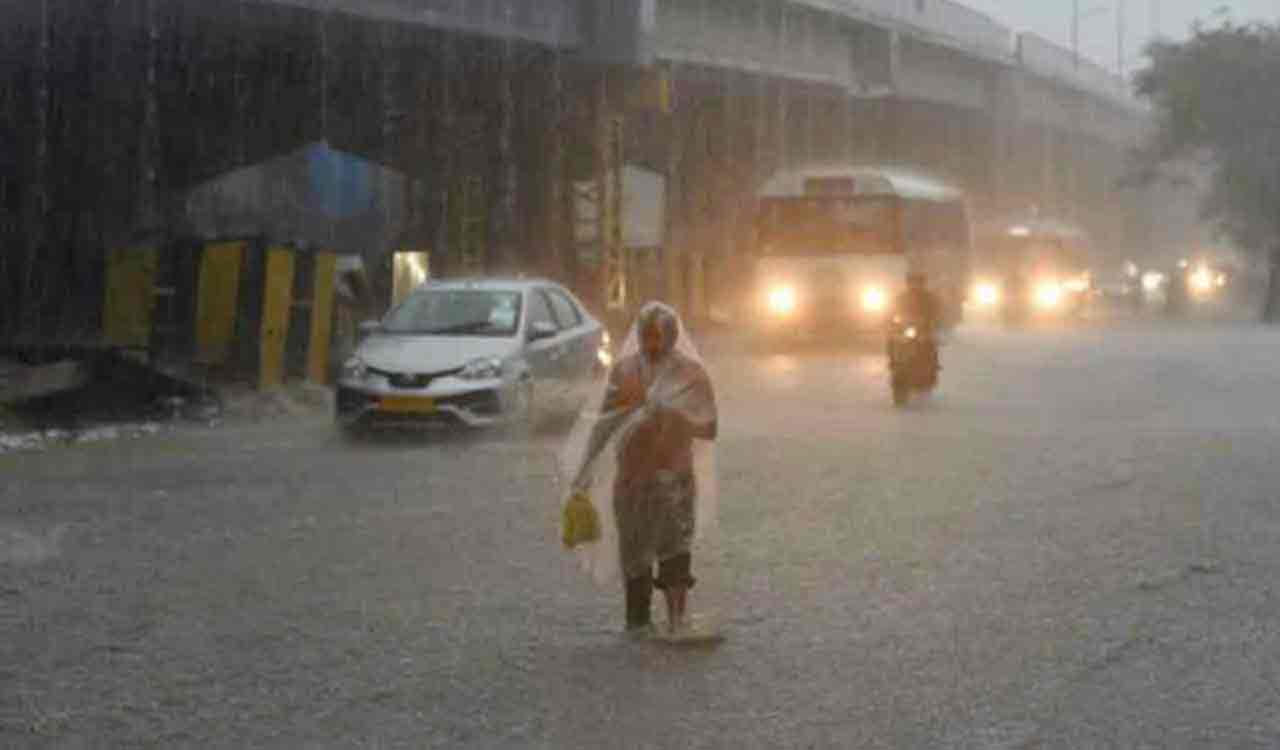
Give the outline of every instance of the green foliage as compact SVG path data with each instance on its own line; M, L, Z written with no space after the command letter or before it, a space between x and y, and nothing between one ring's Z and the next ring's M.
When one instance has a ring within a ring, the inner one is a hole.
M1138 91L1156 105L1157 128L1141 159L1142 176L1150 181L1168 176L1170 170L1187 164L1207 166L1213 176L1202 212L1241 247L1255 251L1273 250L1280 235L1280 97L1275 96L1275 82L1280 80L1280 27L1257 24L1237 24L1227 19L1214 28L1196 27L1191 38L1183 42L1157 42L1147 49L1152 62L1137 78Z

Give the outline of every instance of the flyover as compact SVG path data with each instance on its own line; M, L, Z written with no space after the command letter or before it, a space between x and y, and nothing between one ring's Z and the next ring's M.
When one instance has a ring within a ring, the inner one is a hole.
M967 188L982 216L1036 210L1082 221L1116 254L1137 253L1183 230L1167 197L1117 187L1128 150L1139 142L1151 118L1121 80L1043 39L1014 31L952 0L524 0L0 0L9 24L0 35L0 107L11 124L0 131L15 148L0 156L0 189L7 218L0 230L10 288L0 327L20 325L37 305L54 305L68 275L91 287L102 254L116 245L176 238L191 229L184 202L195 185L320 141L405 175L404 221L391 245L428 249L439 272L514 269L540 272L567 280L602 305L622 306L639 294L662 294L701 314L715 297L733 288L749 238L751 189L778 167L831 158L906 163L940 173ZM624 166L662 178L661 248L624 249ZM393 247L379 245L365 252L374 262Z

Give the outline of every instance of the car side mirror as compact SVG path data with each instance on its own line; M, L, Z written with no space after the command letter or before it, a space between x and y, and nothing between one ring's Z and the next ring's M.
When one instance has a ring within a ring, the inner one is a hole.
M372 335L377 334L382 332L383 328L381 321L375 320L367 320L359 324L359 331L362 337L366 337Z
M529 341L538 341L555 337L559 331L555 325L546 321L538 321L531 324L528 335Z

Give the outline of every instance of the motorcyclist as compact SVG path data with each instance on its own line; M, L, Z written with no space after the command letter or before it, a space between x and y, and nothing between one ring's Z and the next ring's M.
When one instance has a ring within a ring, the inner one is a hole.
M899 325L909 325L917 328L921 340L927 344L932 364L935 372L940 369L936 333L940 324L940 318L942 307L939 298L928 289L926 275L920 272L914 271L907 274L907 288L897 297L894 307L894 317Z
M906 278L908 287L896 298L894 310L897 317L921 330L922 334L932 340L940 322L941 304L937 296L928 289L926 275L919 272L909 272Z

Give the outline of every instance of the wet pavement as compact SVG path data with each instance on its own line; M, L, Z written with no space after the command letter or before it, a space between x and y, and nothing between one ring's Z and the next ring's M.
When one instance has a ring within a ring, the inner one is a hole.
M1280 744L1277 603L1271 583L1280 571L1280 408L1280 333L1234 326L1062 331L965 330L946 347L941 392L901 410L890 403L883 359L873 347L759 352L722 341L709 359L722 404L718 539L697 553L693 610L719 623L728 641L713 649L677 649L621 638L622 592L595 587L559 547L554 464L563 424L525 440L499 434L388 436L350 443L320 419L294 419L0 457L0 747L441 747L512 748L1143 747L1273 747Z

